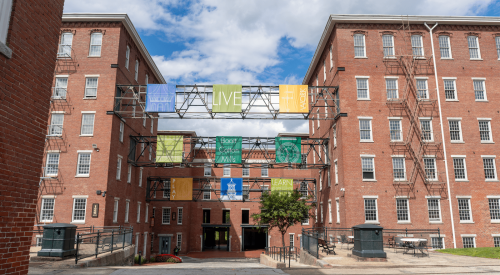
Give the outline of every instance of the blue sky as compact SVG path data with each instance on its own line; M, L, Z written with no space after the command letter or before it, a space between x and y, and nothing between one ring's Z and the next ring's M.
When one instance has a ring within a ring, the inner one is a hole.
M429 0L413 1L391 0L311 0L307 1L287 0L266 0L244 1L218 0L192 0L188 1L172 0L65 0L65 12L127 13L141 36L143 41L166 80L178 84L248 84L257 85L300 84L308 67L317 44L330 14L355 14L436 15L467 15L500 16L500 1L482 0ZM307 121L250 121L243 123L235 121L200 121L162 120L158 129L185 130L196 130L199 135L248 135L273 136L280 132L308 132Z

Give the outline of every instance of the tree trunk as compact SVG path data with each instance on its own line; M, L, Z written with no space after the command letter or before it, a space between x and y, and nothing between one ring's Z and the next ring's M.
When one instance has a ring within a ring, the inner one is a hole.
M284 237L286 233L287 232L281 232L282 236L282 246L285 247L285 244Z

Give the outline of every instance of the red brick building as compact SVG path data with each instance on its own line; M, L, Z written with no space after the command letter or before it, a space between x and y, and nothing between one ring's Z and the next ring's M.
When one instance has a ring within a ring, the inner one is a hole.
M35 218L41 159L43 155L44 137L51 93L50 85L52 80L64 0L50 1L34 1L8 0L0 2L0 142L0 254L0 269L3 274L26 274L28 270L29 252L31 241L31 232Z
M343 228L365 223L375 223L387 228L441 228L446 248L500 246L500 215L499 208L500 192L496 156L500 155L499 138L499 121L500 82L497 73L500 68L500 18L490 17L407 16L364 15L331 15L328 21L303 82L311 86L339 86L340 111L348 115L334 120L322 120L321 113L310 124L311 137L328 137L334 142L330 152L332 181L331 186L325 184L319 194L324 210L330 217L323 225ZM438 241L433 237L433 245Z

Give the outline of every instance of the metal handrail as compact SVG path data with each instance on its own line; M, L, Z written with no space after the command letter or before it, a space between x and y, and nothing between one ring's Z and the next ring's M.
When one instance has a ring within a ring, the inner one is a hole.
M94 256L97 258L98 255L120 249L124 249L124 248L132 245L133 227L125 228L119 227L118 229L112 228L105 229L107 228L102 227L103 231L97 230L97 232L85 233L77 233L76 240L76 247L75 264L77 264L79 259L87 258ZM88 251L87 253L83 252L81 245L86 245L88 248L84 251Z

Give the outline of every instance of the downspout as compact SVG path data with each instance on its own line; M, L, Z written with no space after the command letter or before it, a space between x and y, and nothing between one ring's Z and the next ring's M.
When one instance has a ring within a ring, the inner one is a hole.
M454 248L456 248L456 244L455 231L453 213L451 194L450 188L450 184L447 160L446 143L445 144L444 129L443 122L439 88L437 71L435 54L434 47L432 31L438 24L436 21L435 25L431 28L429 27L426 22L424 24L430 32L432 51L434 70L436 86L439 114L441 128L441 132L443 144L444 157L446 177L447 190L449 203L452 231Z

